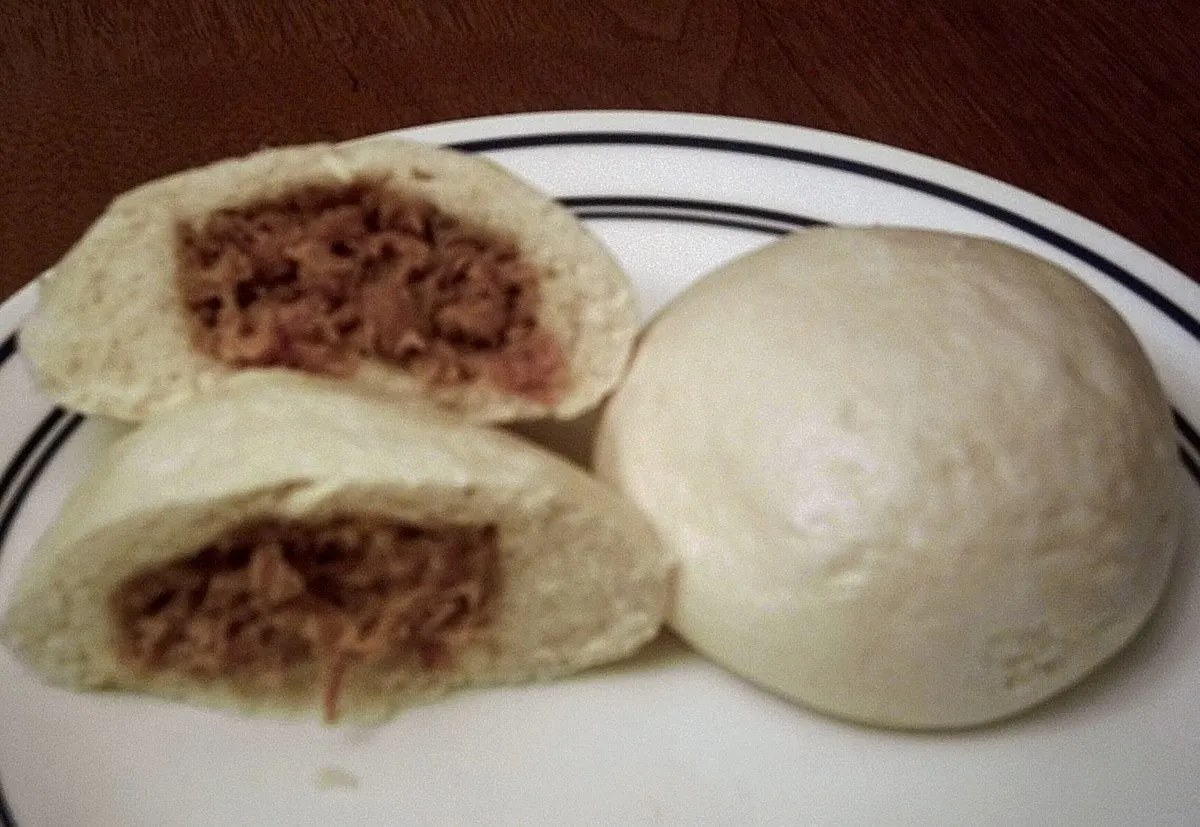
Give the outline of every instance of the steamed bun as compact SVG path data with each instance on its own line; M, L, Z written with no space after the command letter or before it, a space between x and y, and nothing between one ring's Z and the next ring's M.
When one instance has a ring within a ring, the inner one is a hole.
M701 280L672 303L647 331L626 382L605 413L596 445L596 469L640 505L683 563L671 626L699 652L749 680L798 703L857 722L900 728L960 728L1010 716L1070 686L1120 649L1146 620L1163 589L1178 538L1177 465L1170 410L1148 359L1120 316L1080 280L1051 263L998 242L927 231L874 228L805 230L734 261Z

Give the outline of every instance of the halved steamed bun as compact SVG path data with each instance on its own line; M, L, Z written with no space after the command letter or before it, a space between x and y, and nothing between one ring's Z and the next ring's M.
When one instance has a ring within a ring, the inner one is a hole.
M21 346L44 391L72 409L133 421L218 390L239 372L301 372L338 378L347 388L378 391L407 406L434 407L476 422L573 417L595 405L623 375L638 320L630 282L612 255L571 212L488 160L418 143L383 138L343 145L315 145L267 150L156 180L120 196L41 282L37 307L21 334Z
M671 564L647 520L609 488L563 460L507 434L399 412L390 400L345 392L327 379L246 375L204 399L156 415L115 442L81 483L23 568L0 632L0 639L47 682L76 689L116 689L270 714L323 714L329 719L372 721L455 688L554 678L628 655L656 634L666 614Z

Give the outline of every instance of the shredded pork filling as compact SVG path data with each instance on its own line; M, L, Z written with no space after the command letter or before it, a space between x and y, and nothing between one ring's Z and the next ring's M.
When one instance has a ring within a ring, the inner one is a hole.
M324 689L325 716L330 720L337 718L337 704L346 670L363 666L383 671L436 670L452 666L458 653L483 637L488 627L499 586L499 554L495 527L421 527L377 518L343 517L314 524L291 521L261 521L241 526L187 558L141 572L125 582L112 597L121 660L141 673L179 672L204 682L225 676L235 686L253 692L279 688L300 668L316 675Z
M427 202L403 196L380 182L363 181L348 185L303 187L285 197L216 213L200 226L181 224L178 229L178 284L187 310L194 347L234 367L284 367L339 376L353 375L364 357L394 364L434 386L486 383L502 391L549 403L562 391L567 367L560 344L539 322L539 273L522 259L516 244L488 231L462 223Z

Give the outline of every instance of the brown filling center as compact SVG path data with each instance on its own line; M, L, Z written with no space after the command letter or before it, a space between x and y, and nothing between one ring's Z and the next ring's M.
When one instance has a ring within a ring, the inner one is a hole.
M285 367L340 376L352 375L364 357L396 365L431 384L442 386L482 382L502 391L549 403L558 396L566 376L566 361L557 339L537 323L540 300L538 272L522 260L515 244L483 229L463 224L424 201L404 197L379 182L363 181L349 185L307 186L279 199L215 213L201 227L178 227L178 282L188 313L194 347L234 367Z
M142 572L125 581L112 597L121 660L143 674L171 670L203 681L225 676L246 692L281 687L297 668L315 666L323 684L325 717L334 721L344 673L354 663L384 672L414 668L434 670L452 666L458 653L482 637L491 619L499 584L499 555L495 527L422 527L380 518L341 517L317 523L265 521L242 525L186 559Z

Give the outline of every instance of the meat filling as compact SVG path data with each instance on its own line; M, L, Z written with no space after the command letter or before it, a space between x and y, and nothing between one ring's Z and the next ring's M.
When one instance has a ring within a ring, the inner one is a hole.
M335 720L344 674L348 668L369 667L386 674L407 670L439 670L453 665L459 652L486 635L499 587L499 554L495 527L423 527L376 518L342 517L315 524L292 521L264 521L243 525L185 559L138 573L124 583L112 597L121 660L144 675L172 670L206 682L223 676L245 692L278 689L297 674L315 674L323 686L325 718Z
M393 364L437 387L481 382L501 391L551 404L560 393L567 373L561 345L539 322L539 273L522 259L516 244L491 232L464 224L425 201L404 197L380 182L362 181L350 185L308 186L279 199L214 213L203 225L178 227L178 284L187 310L193 346L232 367L284 367L337 376L351 376L365 357Z

